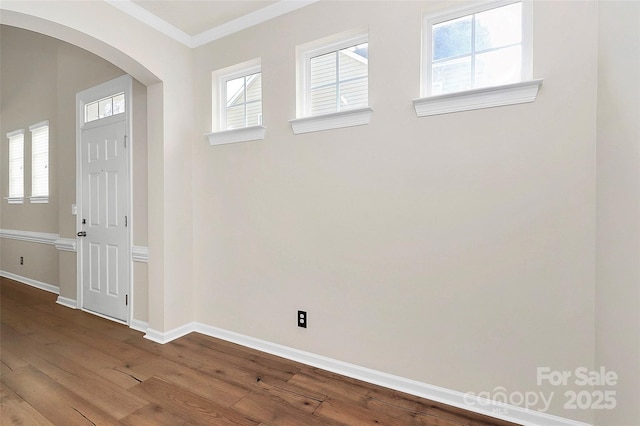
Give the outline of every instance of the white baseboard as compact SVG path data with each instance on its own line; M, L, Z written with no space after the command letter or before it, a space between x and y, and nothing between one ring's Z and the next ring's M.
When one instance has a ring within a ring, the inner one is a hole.
M21 276L8 272L0 270L0 276L25 284L29 285L36 288L50 292L58 295L60 291L58 286L42 282L29 278Z
M540 412L485 399L472 395L432 385L341 361L222 329L197 322L192 322L164 333L148 328L144 337L155 342L163 344L193 332L200 333L264 352L342 375L431 400L481 414L527 426L590 426L589 424Z
M60 296L57 297L56 303L69 308L76 309L78 308L76 300Z
M137 331L139 331L145 333L148 331L148 322L143 321L135 319L132 319L129 325L129 327Z
M167 332L162 332L149 328L145 330L146 333L144 337L149 340L162 344L168 343L174 340L190 333L196 331L195 326L196 322L193 322L174 329Z

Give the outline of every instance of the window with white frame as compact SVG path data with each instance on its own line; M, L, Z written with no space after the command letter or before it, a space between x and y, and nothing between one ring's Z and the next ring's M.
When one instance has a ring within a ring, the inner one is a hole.
M532 79L533 64L532 39L532 1L498 0L426 15L424 19L424 43L421 88L421 98L412 100L418 117L493 107L534 102L543 79Z
M262 83L261 66L259 60L254 60L213 73L218 90L217 107L219 117L214 117L214 121L218 121L220 131L239 129L262 125Z
M262 84L260 71L254 73L231 79L225 80L225 105L223 113L225 118L224 122L227 130L254 126L262 124Z
M511 84L530 79L532 70L531 27L531 2L507 0L503 1L484 3L468 8L464 8L425 17L425 45L426 51L424 55L423 96L431 96L480 88Z
M7 199L9 203L22 203L24 195L24 128L7 134L9 141L9 190Z
M354 30L317 40L297 47L296 51L297 61L297 118L289 121L295 134L368 124L372 111L369 105L368 83L369 77L369 53L368 32L364 30Z
M232 143L254 141L263 139L267 129L262 124L262 71L260 58L252 60L215 71L211 75L212 97L212 113L211 122L212 132L205 134L211 145L220 145Z
M86 104L84 108L85 122L86 123L123 113L124 113L126 108L125 101L125 93L120 93L115 95L111 96Z
M31 139L32 155L32 191L30 199L31 203L44 203L48 202L49 192L49 121L44 121L29 127L32 135Z
M305 117L332 113L359 108L368 107L368 34L364 33L331 42L310 47L302 52L299 62L299 72L303 77L303 87L300 87L303 102L301 115Z
M205 134L211 145L216 145L261 140L265 138L266 129L263 125L263 116L261 58L251 60L212 72L212 132Z
M309 58L309 64L308 109L309 115L316 115L337 112L349 109L368 106L368 43L359 44Z

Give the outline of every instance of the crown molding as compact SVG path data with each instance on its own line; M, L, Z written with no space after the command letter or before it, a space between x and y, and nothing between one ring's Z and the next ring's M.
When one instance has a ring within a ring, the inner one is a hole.
M130 0L104 0L109 4L115 7L136 19L188 47L192 47L192 38L190 35L169 23Z
M192 36L135 3L131 0L104 0L109 4L180 43L190 48L194 48L243 30L314 3L320 0L283 0L208 30L196 35Z
M283 0L235 19L194 36L192 39L192 47L198 47L213 41L243 30L275 18L304 7L316 2L320 0Z

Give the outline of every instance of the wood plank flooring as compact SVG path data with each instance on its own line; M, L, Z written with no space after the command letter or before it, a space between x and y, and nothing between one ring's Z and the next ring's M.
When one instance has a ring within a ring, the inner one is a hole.
M366 383L246 348L221 340L194 333L162 346L145 339L142 334L127 327L78 310L69 309L55 303L55 295L0 277L0 356L0 424L5 425L283 425L365 425L504 426L512 424Z

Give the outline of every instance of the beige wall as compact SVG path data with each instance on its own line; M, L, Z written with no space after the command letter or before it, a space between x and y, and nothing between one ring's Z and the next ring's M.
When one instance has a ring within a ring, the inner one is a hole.
M2 229L44 232L58 234L64 238L76 238L76 217L71 213L76 197L76 140L75 97L77 92L122 75L122 70L93 54L72 45L37 33L3 25L0 36L2 88L0 134L28 126L46 119L50 120L50 198L48 204L32 204L10 205L2 198L2 215L0 225ZM58 252L53 246L3 239L1 270L60 287L60 295L70 299L76 299L76 256ZM147 246L147 174L146 87L134 80L133 167L133 189L134 245ZM30 133L25 133L25 194L30 192ZM8 192L7 144L3 142L1 194L4 198ZM146 266L135 266L144 270L134 274L135 284L139 293L146 294ZM136 307L135 319L146 320L147 302L142 301L140 308ZM24 265L18 265L19 256L25 257Z
M150 263L134 270L135 277L148 277L148 320L153 330L167 331L193 320L458 391L492 391L497 385L513 391L557 392L551 413L599 424L634 424L638 409L626 401L637 401L637 328L621 333L619 327L637 319L634 258L625 258L622 270L614 262L617 253L633 253L634 241L618 242L617 214L626 202L614 189L634 180L634 166L616 167L616 162L633 158L637 133L624 133L625 148L609 144L620 128L613 95L607 98L601 85L615 74L627 75L610 93L631 93L626 84L638 73L625 65L634 44L634 14L595 2L535 2L534 7L534 76L545 79L536 103L417 119L410 100L419 95L421 13L446 4L431 2L322 2L191 51L102 2L73 3L74 15L63 2L4 2L1 19L51 34L100 54L147 85ZM293 136L288 122L295 114L295 45L364 25L370 29L370 104L375 111L369 126ZM265 141L210 147L201 134L211 130L211 71L258 57L262 57ZM587 410L562 410L564 388L536 386L536 367L566 370L603 364L626 376L618 389L619 411L594 413ZM607 50L604 35L630 42L628 49ZM295 311L301 308L309 312L309 329L295 327ZM94 24L96 15L128 31L113 31ZM637 216L632 207L621 219L631 224ZM635 206L639 198L631 182L629 192ZM596 156L598 160L598 199L596 203ZM600 247L596 256L596 220Z
M2 271L52 286L58 286L61 281L61 277L59 277L58 251L53 245L6 239L2 238L0 242L2 257ZM20 263L21 256L24 261L22 265Z
M8 195L8 169L5 165L8 160L8 146L6 133L19 129L25 129L24 194L28 197L31 192L31 136L28 127L44 120L50 120L50 193L56 195L58 187L56 176L59 169L56 163L60 143L58 139L57 106L57 46L54 40L48 39L38 43L34 43L38 35L28 32L19 32L10 28L2 27L0 38L2 58L0 65L2 84L0 96L1 107L0 130L3 164L0 182L2 201L2 228L52 233L56 233L58 228L58 197L52 196L48 204L30 204L27 199L23 204L9 205L4 198ZM23 37L15 37L20 33Z
M546 79L535 103L416 119L411 100L419 96L421 13L443 5L426 2L322 2L196 49L197 127L202 133L210 129L211 72L256 57L262 58L264 141L211 147L204 138L194 145L194 253L195 310L198 321L266 340L462 392L492 391L500 385L511 391L559 391L536 383L536 367L564 370L593 366L594 329L595 195L595 134L597 69L597 3L588 2L535 2L534 77ZM369 28L369 93L373 116L370 125L294 136L287 120L295 118L295 46L333 34L360 27ZM554 399L551 413L591 422L591 411L564 410L562 396ZM308 310L309 329L296 327L296 309Z
M640 420L640 303L640 122L640 48L640 2L600 2L599 11L599 47L598 111L597 230L596 343L596 364L617 373L619 381L615 387L617 402L616 410L599 410L596 415L596 424L604 426L613 425L635 426Z

